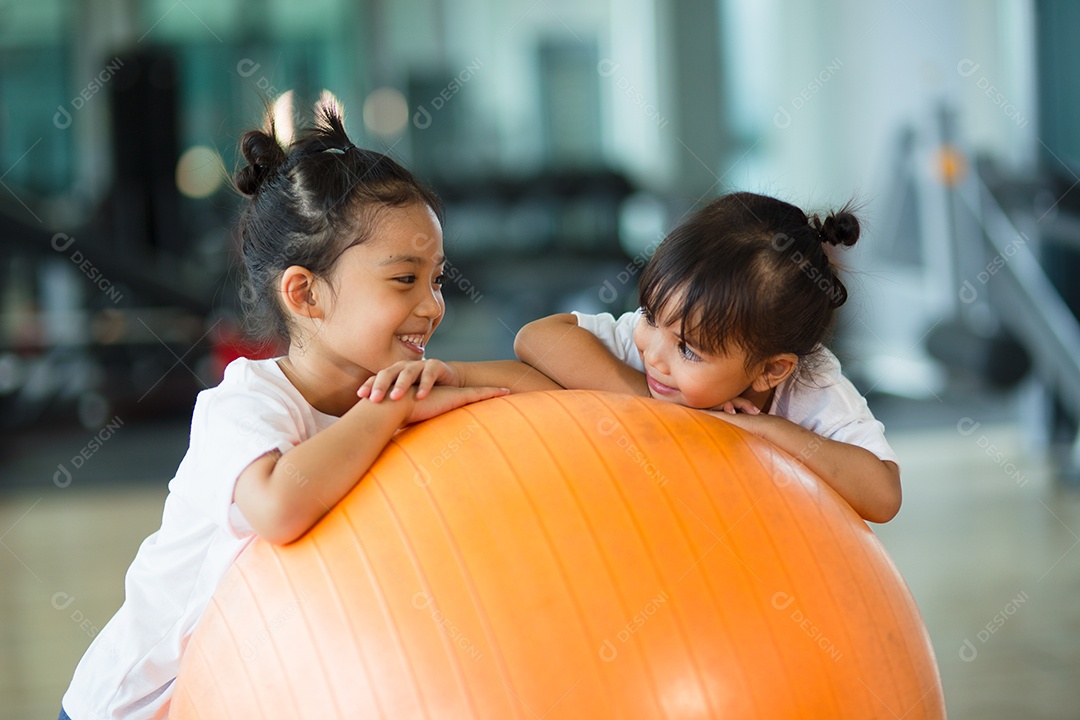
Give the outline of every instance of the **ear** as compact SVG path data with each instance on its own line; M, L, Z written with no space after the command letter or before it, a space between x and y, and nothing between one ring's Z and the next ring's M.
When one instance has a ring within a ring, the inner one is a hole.
M324 309L319 303L318 292L316 286L316 279L312 272L305 267L293 265L284 271L279 282L279 288L285 310L291 314L315 319L324 317Z
M798 357L790 352L774 356L763 363L758 375L753 381L751 387L756 391L761 392L769 390L775 387L792 374L797 365Z

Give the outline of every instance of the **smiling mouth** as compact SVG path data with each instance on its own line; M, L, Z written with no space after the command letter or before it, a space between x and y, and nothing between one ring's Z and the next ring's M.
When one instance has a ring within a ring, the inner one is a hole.
M398 335L397 339L403 344L412 352L421 356L424 354L425 344L424 346L425 335L421 334L413 334L411 335Z
M646 374L648 385L652 392L661 395L671 395L676 393L677 389L666 385L658 381L650 375Z

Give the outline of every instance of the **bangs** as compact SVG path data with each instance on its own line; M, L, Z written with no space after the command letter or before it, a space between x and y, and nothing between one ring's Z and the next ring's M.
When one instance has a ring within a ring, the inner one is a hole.
M687 274L675 272L658 272L643 276L640 293L640 303L643 309L660 324L679 324L681 336L688 345L713 355L725 356L734 348L748 349L742 339L747 337L745 303L740 301L739 293L732 291L733 283L718 282L714 272L710 278L701 269L704 264L698 264L699 271Z
M793 354L801 360L815 355L837 309L843 302L847 293L823 244L851 246L858 238L858 222L847 209L829 215L824 221L806 216L799 208L774 198L748 193L732 193L711 201L673 229L660 244L642 271L639 287L639 305L659 324L677 331L685 343L706 354L729 357L744 353L747 369L778 354Z

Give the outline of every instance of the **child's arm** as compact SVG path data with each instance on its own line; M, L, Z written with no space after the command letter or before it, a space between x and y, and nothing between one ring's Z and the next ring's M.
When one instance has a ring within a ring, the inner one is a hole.
M481 386L505 387L513 393L541 390L552 390L563 389L560 385L538 370L525 363L513 360L471 362L451 361L447 363L457 373L462 387Z
M524 326L515 337L514 350L519 359L539 370L564 388L602 390L645 396L649 394L645 375L626 364L613 355L596 336L578 325L577 318L571 314L557 314L534 321Z
M409 387L416 386L416 400L423 400L436 384L457 387L500 387L512 392L563 389L542 373L523 363L516 361L445 362L434 359L416 361L399 361L372 376L358 389L357 396L377 403L388 397L393 400L401 398Z
M899 510L902 498L899 468L895 463L881 460L867 449L851 444L827 439L784 418L771 415L730 414L718 412L709 413L737 425L771 442L798 459L833 488L863 519L881 524L892 519Z
M504 394L499 388L437 388L422 401L416 400L414 392L408 392L399 400L377 404L361 399L336 422L283 454L271 452L255 460L238 476L233 500L257 534L271 543L285 544L297 539L347 494L374 462L394 434L402 425L423 420L469 403Z

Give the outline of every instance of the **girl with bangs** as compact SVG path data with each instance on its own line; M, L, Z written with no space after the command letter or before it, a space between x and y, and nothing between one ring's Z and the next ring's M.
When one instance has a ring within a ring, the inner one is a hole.
M548 379L514 361L474 364L469 371L484 383L398 394L393 402L373 403L357 398L357 388L381 369L396 362L418 360L444 315L443 283L442 201L392 157L353 145L345 131L342 107L326 92L315 108L314 124L293 140L280 137L269 113L264 128L244 133L240 145L243 162L234 186L246 199L237 230L242 247L247 330L262 341L278 341L287 350L279 357L256 360L240 358L227 365L221 384L200 393L194 405L188 450L170 483L160 528L143 542L125 577L125 603L91 643L62 699L59 720L158 720L168 717L175 680L189 639L221 579L256 536L277 545L292 542L317 523L358 482L399 428L474 402L506 394L511 383L520 391L554 387Z
M799 459L841 495L866 520L882 523L894 518L902 502L898 458L884 437L884 426L873 417L864 398L842 374L838 360L822 343L847 292L825 247L851 246L859 239L859 222L848 207L821 219L773 197L738 192L714 200L669 234L646 265L640 282L640 308L617 319L611 315L559 314L528 323L517 335L514 348L520 359L537 368L564 387L633 393L702 410L761 436Z

